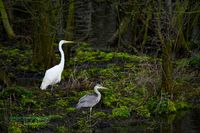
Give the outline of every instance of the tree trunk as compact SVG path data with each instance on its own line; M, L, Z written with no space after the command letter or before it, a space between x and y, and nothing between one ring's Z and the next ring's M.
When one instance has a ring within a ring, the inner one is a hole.
M122 20L119 26L119 27L116 31L108 41L107 43L109 44L107 45L114 46L117 44L119 43L117 43L120 36L121 36L127 31L129 22L130 22L130 17L125 16Z
M1 70L0 71L0 82L2 86L6 88L7 87L11 86L11 81L7 74L5 74L7 73ZM0 91L2 91L1 89Z
M69 7L67 21L66 33L65 36L66 40L73 40L74 26L74 15L75 11L74 0L69 0ZM66 60L69 60L70 56L70 46L67 46L63 49L65 49L65 54Z
M170 31L171 27L165 28L163 25L161 26L161 8L163 7L161 3L159 3L159 10L157 16L157 31L158 37L160 41L162 50L162 83L161 87L163 92L170 94L172 97L172 89L173 85L172 76L173 69L172 64L172 44L171 39ZM168 25L169 26L171 22L169 17ZM168 7L169 11L171 11L171 7ZM162 34L161 27L164 31ZM166 3L169 4L171 4L171 2ZM169 16L171 16L171 13L169 13ZM170 38L165 38L167 36ZM164 34L165 36L165 37L163 36ZM167 5L170 6L172 5Z
M163 45L162 52L162 87L165 93L166 91L167 93L172 95L172 89L173 85L172 76L173 69L172 64L172 47L170 43L171 42L167 42L165 45L164 47Z
M73 36L74 26L74 15L75 9L74 4L74 0L69 0L69 7L67 20L66 35L65 36L66 40L73 40Z
M0 10L3 23L3 25L7 34L9 39L11 39L15 38L15 34L9 22L7 12L6 11L2 0L0 0Z
M50 12L49 8L51 8L51 4L50 2L48 3L44 1L46 0L41 0L43 1L38 2L35 7L38 12L37 11L38 19L36 19L35 24L35 31L36 31L34 39L33 58L34 65L35 64L41 66L44 68L48 68L53 65L54 56L53 46L54 38L54 34L51 30L50 25L51 27L51 20L52 22L55 18Z

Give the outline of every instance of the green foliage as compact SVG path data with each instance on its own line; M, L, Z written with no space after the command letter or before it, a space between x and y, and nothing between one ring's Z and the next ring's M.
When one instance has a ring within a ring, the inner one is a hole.
M18 131L19 129L23 130L38 129L50 126L48 124L48 123L55 120L59 120L63 119L63 117L59 115L51 115L47 116L11 116L10 118L10 122L9 129L10 131L14 130Z
M11 121L26 122L45 122L53 120L58 120L64 118L62 116L58 115L50 115L48 116L11 116L10 119Z
M121 106L121 107L113 109L112 112L112 116L115 118L128 118L130 115L130 110L131 112L130 108L129 108L125 106Z
M25 50L21 50L18 48L8 48L10 49L3 47L1 47L0 50L2 59L4 62L5 63L1 64L2 68L4 66L8 67L9 65L10 67L14 66L16 67L13 67L13 70L27 71L31 71L32 69L31 64L32 66L31 62L31 58L27 58L27 57L31 57L32 52L28 47L26 51ZM24 46L25 49L28 46Z
M168 114L173 113L177 111L175 102L172 101L168 99L164 99L160 100L155 111L159 114Z
M56 100L56 104L55 102L56 106L61 107L67 107L68 106L68 102L65 100L61 99L57 101Z
M31 129L37 129L41 128L46 127L48 126L47 122L27 122L29 123L25 123L24 126L26 126Z
M66 127L64 126L61 126L57 127L57 128L56 132L59 133L66 133L67 131Z
M96 118L102 118L100 119L106 118L107 115L103 112L95 112L93 116Z
M150 112L154 112L157 107L157 106L159 102L159 98L155 96L153 97L151 97L148 99L146 104L148 109Z
M145 56L141 57L122 52L111 52L107 53L102 51L94 51L91 47L90 49L89 45L85 45L80 47L76 50L76 55L73 60L72 60L68 63L72 65L75 64L92 63L109 62L110 60L110 62L114 60L118 60L124 62L124 61L129 62L142 62L150 60L152 58Z
M105 112L98 111L94 108L92 115L92 121L98 122L109 119L109 120L118 119L126 119L130 117L132 111L137 113L137 116L147 119L152 118L154 114L167 115L176 113L177 111L188 108L188 103L180 101L172 101L167 94L163 94L161 99L159 96L154 96L155 92L157 88L155 88L156 84L160 82L159 75L158 77L154 76L154 72L159 72L158 70L154 70L154 65L151 58L146 56L140 56L140 57L126 53L96 51L89 47L79 47L77 51L72 59L66 64L68 67L63 73L63 77L67 79L62 82L71 81L68 83L76 84L77 86L70 88L65 92L63 89L59 89L53 97L49 90L43 91L39 90L38 88L33 90L18 86L8 88L0 93L0 106L4 108L4 103L10 103L10 97L15 98L15 103L10 104L11 114L15 114L15 111L23 111L28 113L28 116L19 116L13 117L14 115L10 117L11 123L16 123L19 125L12 126L28 131L31 129L50 128L51 124L54 120L56 121L74 122L72 124L73 128L77 129L77 132L87 132L91 131L91 126L90 122L82 112L71 106L78 102L79 98L88 93L92 93L94 92L92 88L86 88L87 86L98 82L109 89L105 91L101 91L102 95L101 103L101 107L105 108ZM56 128L52 129L56 132L65 132L69 129L64 125L56 125ZM177 62L177 66L187 66L188 61ZM12 54L17 54L18 50L12 52ZM195 94L200 92L197 88ZM50 116L46 114L59 114ZM186 84L183 81L181 85ZM180 85L177 79L176 82ZM112 110L111 113L107 110ZM170 119L173 120L174 116Z
M66 109L66 112L69 113L73 113L77 111L77 109L73 107L70 107Z
M176 112L176 107L174 102L170 100L168 100L168 112L172 113L175 112Z
M21 102L24 107L35 106L36 107L38 105L36 100L35 100L31 98L26 96L27 95L22 95Z
M147 107L148 106L141 106L136 109L139 116L146 118L150 118L151 114Z
M188 108L190 107L189 103L182 101L178 101L177 103L176 101L176 106L177 110L189 109Z
M32 97L33 96L32 91L30 91L23 87L17 86L12 86L14 87L10 87L6 89L6 90L2 92L2 97L4 98L8 98L11 96L9 95L14 95L16 99L17 98L22 98L23 96L28 97Z
M118 98L119 96L111 91L107 91L105 94L105 96L103 102L107 107L114 108L117 103L119 100Z
M79 130L79 132L86 133L91 132L90 125L88 121L84 118L79 118L77 122L77 126Z
M168 103L167 105L168 101L169 100L164 99L162 100L160 100L159 103L158 103L155 111L159 114L166 113L168 109Z
M196 67L200 68L200 55L197 55L193 57L189 60L189 65L193 67Z
M11 122L9 125L8 129L8 133L22 133L22 124L21 124L17 122Z
M50 115L46 118L49 118L47 119L51 121L55 120L59 120L63 119L63 116L59 115Z

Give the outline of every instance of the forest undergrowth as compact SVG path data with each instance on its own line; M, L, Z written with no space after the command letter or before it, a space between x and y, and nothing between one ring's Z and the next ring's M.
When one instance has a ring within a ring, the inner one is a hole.
M170 116L182 110L186 110L192 107L191 105L196 103L199 99L200 92L199 81L199 71L190 66L198 66L198 61L199 57L194 58L180 59L174 63L174 74L173 99L170 94L162 93L160 86L161 82L161 59L145 55L141 56L131 55L130 53L95 50L88 45L85 44L76 49L69 61L67 61L62 76L62 81L54 87L54 91L52 94L50 87L44 91L39 89L45 70L38 66L34 66L31 61L31 52L28 48L23 50L18 47L8 48L2 46L0 50L1 54L1 73L3 78L0 79L1 84L0 101L0 120L1 130L8 130L10 132L32 132L36 131L69 132L78 131L87 132L94 128L108 127L120 122L124 124L131 123L137 123L150 124L154 130L156 116ZM98 83L110 89L101 92L102 98L99 104L93 109L91 122L89 119L89 109L85 109L77 110L75 107L80 97L88 93L92 93L94 85ZM59 62L60 57L59 53L56 57ZM170 117L171 122L176 117Z

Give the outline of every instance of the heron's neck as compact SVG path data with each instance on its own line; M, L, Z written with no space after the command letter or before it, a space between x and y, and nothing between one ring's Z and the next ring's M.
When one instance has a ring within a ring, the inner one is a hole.
M101 97L101 93L99 92L97 88L94 89L95 93L99 96L97 97Z
M65 57L64 58L64 53L62 49L62 44L63 43L59 44L59 49L61 56L61 58L60 65L64 67Z

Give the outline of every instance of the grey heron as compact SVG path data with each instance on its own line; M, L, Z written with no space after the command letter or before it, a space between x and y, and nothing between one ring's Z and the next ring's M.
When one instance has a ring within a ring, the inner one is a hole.
M91 117L92 108L101 100L101 93L97 90L100 89L107 89L107 88L102 86L99 84L97 84L94 88L95 93L91 94L87 94L80 98L78 103L76 107L78 109L79 109L83 107L89 107L90 109L90 119Z
M74 43L73 41L69 41L61 40L59 43L59 49L61 56L61 60L59 64L47 70L46 69L45 75L41 84L40 88L43 90L45 90L49 85L53 85L61 81L61 75L64 68L64 64L65 60L64 53L62 49L62 45L65 43Z

